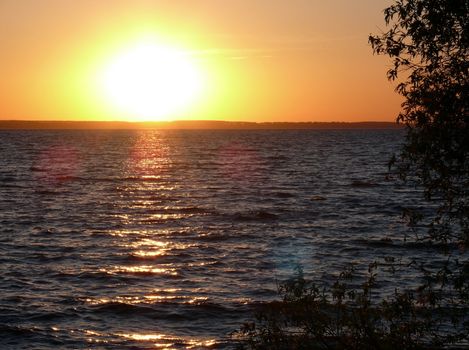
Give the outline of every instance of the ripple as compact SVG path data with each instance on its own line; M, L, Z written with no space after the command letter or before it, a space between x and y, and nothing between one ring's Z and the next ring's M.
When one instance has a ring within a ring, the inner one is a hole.
M376 257L430 261L438 248L404 242L400 211L421 193L398 185L386 180L387 154L392 154L402 140L402 133L395 131L166 131L149 130L129 131L87 131L36 131L0 132L0 263L0 334L0 348L24 349L79 348L127 349L161 348L187 349L212 348L229 349L235 347L227 340L229 334L251 316L257 305L276 298L278 283L293 276L296 267L302 266L306 277L330 284L335 273L351 262L365 262ZM412 276L398 280L386 275L387 281L405 286L412 283Z

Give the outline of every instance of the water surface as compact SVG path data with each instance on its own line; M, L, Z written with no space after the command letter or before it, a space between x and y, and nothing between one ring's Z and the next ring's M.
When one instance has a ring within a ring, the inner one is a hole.
M387 161L402 141L402 130L209 131L0 131L0 348L5 349L71 349L224 348L230 348L229 334L252 315L253 305L276 298L277 283L293 276L296 266L302 266L307 277L326 283L332 282L342 268L351 263L360 264L388 256L410 256L424 260L432 254L404 244L400 211L419 193L387 179ZM399 285L415 284L414 275L399 277Z

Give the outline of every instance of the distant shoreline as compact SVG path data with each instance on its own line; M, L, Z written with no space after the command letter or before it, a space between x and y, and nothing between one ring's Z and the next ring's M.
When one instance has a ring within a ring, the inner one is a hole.
M90 129L113 130L137 130L144 129L181 130L202 130L206 129L213 130L290 130L315 129L400 129L404 127L394 122L258 122L240 122L201 120L187 121L147 122L77 121L33 121L11 120L0 121L0 130L83 130Z

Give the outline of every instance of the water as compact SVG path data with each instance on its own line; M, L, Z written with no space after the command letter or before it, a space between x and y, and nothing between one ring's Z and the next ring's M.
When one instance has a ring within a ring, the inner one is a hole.
M0 349L68 349L231 348L229 334L251 317L254 304L276 298L277 283L293 276L296 266L302 266L307 277L326 283L332 282L340 270L349 263L366 264L378 258L395 256L431 261L432 252L405 244L400 213L419 193L387 179L387 162L404 138L400 130L211 131L0 131ZM410 274L395 281L386 274L383 281L391 282L390 288L415 284L415 276Z

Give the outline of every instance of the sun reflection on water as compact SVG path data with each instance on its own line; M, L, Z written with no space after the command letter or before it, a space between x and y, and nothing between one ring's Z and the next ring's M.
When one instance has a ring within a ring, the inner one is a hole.
M131 340L144 342L155 341L159 341L163 340L167 343L154 343L153 345L157 348L173 349L173 346L178 345L185 345L184 348L186 349L207 348L217 345L217 341L214 339L205 340L187 339L182 339L159 333L147 334L132 333L126 334L126 333L117 334L117 336Z
M150 258L164 255L165 254L165 250L148 251L142 250L138 250L136 251L135 251L131 254L134 256L145 258Z
M176 288L148 288L154 284L175 277L180 278L181 266L175 263L165 263L165 257L175 254L183 254L198 245L194 243L175 241L170 237L175 234L163 226L166 222L186 219L201 214L192 207L181 207L178 203L177 190L171 178L174 165L170 147L165 141L163 134L155 131L142 131L130 152L124 167L124 182L117 187L120 199L115 204L116 210L113 217L122 226L108 232L115 240L115 245L120 249L118 256L129 260L100 268L100 272L112 275L131 275L141 279L141 283L118 295L99 296L85 299L84 303L98 307L110 304L141 305L149 308L166 307L172 308L173 304L200 305L210 302L206 296ZM186 339L158 332L135 331L123 328L122 332L114 335L130 341L151 343L151 347L165 349L196 349L213 347L218 343L213 339ZM184 260L183 266L203 265L207 262L194 262Z
M90 305L101 305L113 303L117 303L134 305L141 304L151 304L156 303L169 302L173 301L180 302L184 304L200 304L208 301L208 297L198 297L183 295L172 295L152 294L147 295L137 296L123 296L96 298L97 299L87 298L83 301Z
M137 266L115 266L108 268L103 268L98 271L110 274L128 273L131 274L162 274L166 275L177 276L178 274L175 268L166 268L156 267L149 265L141 265Z
M133 146L128 161L128 165L132 172L141 176L143 176L142 179L156 179L161 174L161 170L166 170L171 164L170 149L168 144L164 140L162 134L156 131L142 131Z

